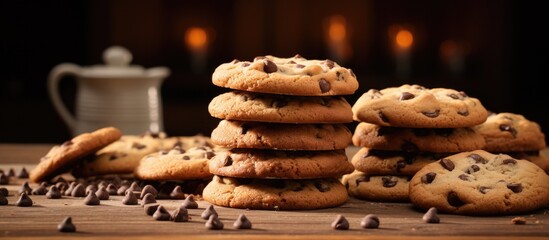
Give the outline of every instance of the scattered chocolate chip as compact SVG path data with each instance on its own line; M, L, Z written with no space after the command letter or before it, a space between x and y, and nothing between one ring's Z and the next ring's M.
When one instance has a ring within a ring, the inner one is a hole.
M158 206L156 210L153 214L152 216L155 220L160 221L170 221L171 219L171 214L161 205L159 206Z
M151 204L146 204L143 206L146 214L149 216L152 216L156 211L160 205L157 203L149 203Z
M460 179L466 181L470 181L470 177L469 176L465 174L462 174L457 177Z
M432 172L430 172L426 174L421 177L422 184L423 183L428 184L432 183L436 176L436 173Z
M388 176L384 176L381 178L383 183L383 187L390 188L396 186L396 185L398 181L399 180L392 178L394 177Z
M185 199L181 205L187 209L196 209L198 208L198 204L194 199L194 195L190 194L185 198Z
M19 190L18 191L19 195L20 194L24 192L28 195L32 194L32 188L30 188L28 181L25 181L21 186Z
M505 131L509 132L514 136L512 137L516 138L517 132L517 130L511 126L506 124L501 124L499 127L499 128L501 131Z
M330 191L330 187L327 185L321 182L315 182L314 186L321 192L325 192Z
M517 162L515 159L506 159L501 162L504 164L515 165Z
M445 158L444 158L439 161L439 162L442 166L443 167L449 171L452 171L455 167L454 163L449 159Z
M155 198L158 194L158 192L155 187L149 184L146 184L141 191L141 193L139 198L142 199L147 193L151 193Z
M70 196L75 197L86 197L86 193L84 185L82 183L78 183L72 190Z
M472 158L476 163L480 163L484 164L488 162L486 159L481 156L477 154L471 154L467 157L470 158Z
M72 218L70 217L66 217L62 222L57 225L57 227L58 231L63 232L74 232L76 231L76 227L75 226L72 222Z
M19 196L18 200L16 202L16 206L21 207L29 207L33 205L33 200L28 196L26 192L22 192Z
M517 193L522 192L523 188L521 184L522 183L508 183L506 187L515 193Z
M373 214L367 214L361 221L361 227L364 228L370 229L379 227L380 221L377 215Z
M319 81L319 85L321 92L321 93L325 93L331 90L331 86L329 82L326 79L322 78Z
M0 174L0 185L8 185L10 181L9 176L5 175L7 174L1 173Z
M264 69L263 69L265 73L272 73L277 71L278 69L277 65L273 62L269 60L264 60Z
M349 228L349 223L345 217L343 215L339 214L336 218L331 224L332 228L338 230L348 230Z
M454 93L450 93L446 95L453 99L457 99L456 100L460 99L460 96L458 94Z
M304 58L299 54L297 54L293 57L296 58Z
M518 225L522 225L526 224L526 219L523 217L516 217L511 220L512 224Z
M485 194L491 190L491 188L489 187L484 186L480 186L479 189L479 191L483 194Z
M249 220L244 214L240 214L238 218L237 218L233 224L233 227L237 229L250 229L252 228L252 224Z
M117 195L117 189L115 185L111 183L109 185L108 183L106 190L108 191L109 195Z
M401 101L412 99L416 96L415 95L411 93L407 92L402 92L399 99Z
M185 207L181 206L177 208L171 213L171 217L172 221L177 222L185 222L189 221L189 216L188 211Z
M476 172L480 170L480 167L477 165L474 164L472 165L471 166L467 168L465 172L468 174L470 174Z
M28 172L25 167L24 168L23 166L17 175L18 178L23 179L25 178L29 178L29 176Z
M0 194L2 194L4 196L8 196L9 192L7 188L3 187L1 187L0 190Z
M47 187L47 183L46 182L42 182L37 188L33 189L31 193L33 194L31 195L45 195L48 191Z
M205 226L207 229L214 230L221 230L224 228L224 224L219 220L218 215L210 215L208 219L205 224Z
M90 192L96 192L98 189L96 185L95 184L91 184L87 186L86 187L85 189L86 195Z
M46 194L46 198L51 199L60 199L62 196L61 192L59 190L56 185L51 185L47 193Z
M430 118L434 118L439 116L440 112L440 110L434 110L436 111L426 112L422 112L422 114Z
M105 185L102 185L95 193L99 200L108 200L110 196L109 192L107 190Z
M440 223L440 219L438 216L437 212L438 212L437 208L433 207L431 207L423 216L422 218L425 223Z
M142 188L140 187L138 182L137 181L133 181L130 186L127 190L130 190L135 192L136 191L140 192L141 190L142 192Z
M382 111L379 111L378 115L382 122L389 123L389 119L384 115Z
M8 200L4 194L2 193L0 193L0 205L8 205Z
M212 151L207 151L204 153L204 157L209 160L215 156L215 153Z
M126 193L129 188L129 186L127 185L121 185L117 190L117 195L122 196L126 195Z
M156 203L156 199L154 195L151 193L147 193L142 197L141 205L143 208L146 204L155 203Z
M455 192L452 191L448 193L447 198L448 203L452 206L457 208L463 206L465 204L459 197Z
M89 191L89 192L85 199L84 200L84 204L87 205L100 205L100 200L97 196L94 191Z
M126 191L124 198L122 199L122 203L125 205L136 205L138 204L138 200L135 194L131 191Z
M185 195L181 187L182 186L176 185L178 186L175 186L171 193L169 195L171 199L184 199L185 197Z
M215 206L212 205L208 206L203 212L202 211L201 218L205 219L209 219L210 217L210 216L214 215L217 216L218 214L214 208L214 207Z

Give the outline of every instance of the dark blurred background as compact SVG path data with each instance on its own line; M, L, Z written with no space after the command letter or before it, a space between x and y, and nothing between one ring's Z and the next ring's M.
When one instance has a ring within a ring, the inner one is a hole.
M546 72L549 68L546 9L539 1L479 1L475 0L381 1L346 0L340 1L294 0L261 1L251 0L218 1L136 0L93 1L1 1L0 6L0 48L2 61L0 75L0 142L29 143L60 143L72 135L51 104L46 88L47 76L52 68L63 61L85 66L103 63L102 52L109 46L122 45L133 53L133 63L146 67L165 66L171 69L171 73L162 86L164 117L164 130L170 135L210 134L218 121L209 115L207 106L212 97L227 91L211 84L211 75L216 66L234 59L251 60L256 56L268 54L283 57L290 57L298 53L309 59L332 59L355 72L360 83L360 90L346 98L352 104L364 92L371 88L382 88L411 83L432 87L452 88L465 91L468 95L479 98L485 107L491 111L519 113L541 125L544 131L549 131L549 123ZM192 28L207 34L202 43L204 61L197 64L193 59L196 55L184 39ZM69 109L74 108L76 82L70 79L61 81L60 90Z

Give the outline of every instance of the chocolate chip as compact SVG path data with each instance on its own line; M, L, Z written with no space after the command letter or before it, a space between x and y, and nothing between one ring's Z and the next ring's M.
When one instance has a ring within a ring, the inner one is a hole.
M460 115L464 116L468 116L469 115L469 111L467 110L463 110L465 111L458 111L457 113Z
M326 59L324 63L330 68L328 69L332 69L335 65L335 64L332 60L328 59Z
M439 219L437 212L439 211L434 207L432 207L423 215L422 220L426 223L440 223L440 217Z
M426 174L421 177L421 179L422 183L429 184L433 182L437 174L433 172L430 172Z
M430 118L434 118L439 116L440 112L440 110L434 110L436 111L426 112L422 112L422 114Z
M478 166L473 164L474 165L472 165L468 168L467 168L465 172L468 174L470 174L476 172L480 170L480 166L479 168Z
M329 82L326 79L322 78L319 81L319 85L321 92L321 93L325 93L330 91L331 90L331 86Z
M185 198L185 199L181 205L187 209L196 209L198 208L198 204L194 199L194 195L190 194Z
M399 99L401 101L412 99L416 96L415 95L411 93L407 92L402 92Z
M273 62L269 60L264 60L264 69L263 69L265 73L272 73L277 71L278 69L277 65Z
M1 187L0 190L0 194L4 196L8 196L9 192L7 188L3 187Z
M25 178L29 178L29 175L25 167L22 167L20 171L17 176L17 177L21 179Z
M379 227L380 221L377 215L373 214L367 214L361 221L361 227L364 228L368 229L377 228Z
M330 190L330 187L327 185L321 182L315 182L314 186L321 192L326 192Z
M171 199L184 199L185 197L185 195L183 191L182 190L181 186L177 185L179 186L174 187L174 188L170 194L169 195Z
M46 182L42 182L37 188L33 189L31 193L33 194L31 195L45 195L48 191L47 187L47 183Z
M389 188L396 186L396 185L398 181L398 180L392 177L388 176L384 176L380 179L382 179L383 185L384 187Z
M171 219L171 214L161 205L160 205L153 214L152 216L155 220L160 221L170 221Z
M70 217L66 217L62 222L57 225L57 227L58 231L63 232L74 232L76 231L76 227L75 226L72 222L72 218Z
M33 205L33 200L28 196L26 192L22 192L19 196L18 200L16 202L16 206L21 207L29 207Z
M208 219L205 224L205 226L207 229L214 230L221 230L224 228L224 224L220 221L217 215L210 215Z
M250 229L252 228L252 224L250 220L243 214L240 214L238 218L237 218L233 224L233 227L236 229Z
M479 189L480 192L484 194L485 194L492 189L489 187L484 186L480 186Z
M452 206L457 208L463 206L465 204L459 197L455 192L452 191L448 193L447 198L448 203Z
M521 184L522 183L508 183L506 187L515 193L517 193L522 192L523 188Z
M442 166L443 167L448 170L451 171L455 168L455 166L453 162L450 159L444 158L439 161L439 162Z
M125 205L136 205L138 204L138 200L134 193L131 191L126 191L125 194L124 198L122 199L122 203Z
M186 155L185 154L182 158L182 160L186 160L186 161L191 159L190 156Z
M7 174L1 173L0 174L0 185L8 185L10 181L9 176L5 175Z
M149 203L151 204L146 204L144 205L144 209L145 213L149 216L152 216L156 211L160 205L157 203Z
M110 196L111 195L117 195L117 189L115 185L111 183L107 185L107 190Z
M399 172L401 171L401 169L406 167L407 166L407 162L404 160L399 160L396 164L396 171Z
M465 174L462 174L457 177L460 179L466 181L470 181L470 177L469 176Z
M148 184L143 187L143 188L140 195L140 199L143 199L147 193L149 193L155 197L158 195L158 191L152 185Z
M401 146L402 151L407 152L415 152L419 151L419 150L418 146L411 142L407 141L405 141Z
M60 199L62 196L61 192L59 190L56 185L51 185L47 193L46 194L46 198L51 199Z
M355 183L357 186L362 182L369 182L370 180L369 176L360 176L362 177L358 177L355 181Z
M506 124L501 124L499 127L499 128L501 131L505 131L509 132L514 136L512 137L516 138L517 132L517 130L511 126Z
M189 220L189 216L188 211L185 207L181 206L177 208L171 213L171 217L172 221L177 222L188 222Z
M213 205L209 205L201 214L201 218L205 219L209 219L211 215L212 216L215 215L217 217L218 214L214 208L214 206Z
M506 159L501 162L504 164L514 165L517 164L517 161L514 159Z
M149 192L150 193L146 193L142 198L141 205L143 208L146 204L155 203L156 203L156 199L154 195L153 194Z
M204 157L209 160L210 159L214 157L215 155L215 153L211 151L207 151L204 153Z
M89 205L100 205L100 201L95 192L91 191L90 191L87 196L84 200L84 204Z
M382 111L379 111L378 115L382 122L389 123L389 119L384 115Z
M24 192L28 195L32 194L32 189L29 185L28 181L25 181L21 186L19 190L18 189L18 194L20 194Z
M0 193L0 205L8 205L8 200L4 194Z
M460 99L460 96L458 94L454 93L450 93L446 95L453 99L457 99L456 100Z
M484 164L488 162L486 159L481 156L477 154L471 154L467 157L470 158L472 158L476 163L480 163Z
M342 215L340 214L336 216L335 220L331 223L331 227L334 229L339 230L348 230L349 228L349 223L345 217Z
M143 149L147 146L146 145L135 142L134 141L131 147L139 150Z
M106 186L102 185L95 193L97 196L99 200L108 200L109 198L109 193L106 188Z

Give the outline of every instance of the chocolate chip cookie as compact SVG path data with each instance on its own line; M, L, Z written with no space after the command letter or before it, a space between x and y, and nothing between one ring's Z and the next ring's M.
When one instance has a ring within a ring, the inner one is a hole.
M477 98L471 97L461 91L443 88L435 88L431 89L418 85L413 85L405 84L401 86L386 88L381 90L371 89L362 95L352 107L354 121L366 122L382 126L417 128L450 128L471 127L483 123L488 116L488 112Z
M360 199L372 201L393 202L409 202L408 192L409 190L409 176L371 175L358 171L354 171L353 173L343 176L342 181L348 191L349 195Z
M212 76L212 80L213 84L221 87L252 92L268 93L288 95L313 96L349 95L354 93L358 88L358 82L354 73L349 69L342 67L335 62L328 59L324 60L309 60L298 55L288 58L282 58L268 55L256 57L252 62L235 60L222 64L216 68Z
M411 201L415 206L425 210L435 206L440 212L469 215L488 215L525 213L546 206L549 202L549 176L538 166L528 161L514 159L506 154L492 154L483 150L477 150L452 155L425 166L411 179L409 192Z

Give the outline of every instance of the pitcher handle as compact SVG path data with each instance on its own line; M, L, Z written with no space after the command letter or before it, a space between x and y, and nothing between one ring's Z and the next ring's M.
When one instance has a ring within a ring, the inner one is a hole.
M54 67L50 72L48 78L48 89L49 95L54 107L60 115L62 119L67 125L71 132L74 133L76 125L76 120L74 116L68 110L66 106L63 102L59 94L59 83L62 78L66 76L72 76L76 77L80 73L81 67L75 64L69 63L63 63Z

